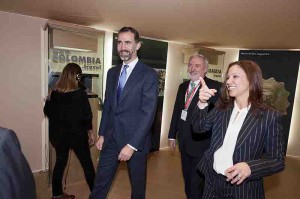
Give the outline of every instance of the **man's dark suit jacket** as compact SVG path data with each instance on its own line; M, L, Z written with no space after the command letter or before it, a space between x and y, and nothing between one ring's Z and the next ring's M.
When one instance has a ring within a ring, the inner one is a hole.
M243 199L251 198L252 199L264 199L263 177L266 176L271 175L284 169L284 160L283 137L281 130L280 118L279 113L273 110L269 109L259 111L255 114L251 107L247 114L238 136L233 156L233 164L241 162L245 162L250 166L251 174L241 185L232 185L232 187L234 198ZM206 151L204 156L198 165L198 169L205 175L207 183L214 187L214 178L215 174L213 167L214 153L222 146L225 136L233 108L221 111L216 108L207 113L207 108L196 111L193 117L193 125L195 132L204 132L212 128L212 142L210 148Z
M21 150L20 144L16 135L12 130L6 129L0 127L0 199L35 199L36 195L35 184L32 172Z
M179 149L184 151L189 155L193 157L202 157L205 150L209 148L210 142L210 133L204 134L197 134L193 133L191 124L192 114L194 109L198 102L199 98L199 92L200 86L194 96L190 105L188 109L188 114L185 122L181 118L181 113L184 109L185 103L185 98L186 92L189 86L190 81L186 81L180 85L178 90L173 112L170 128L169 134L168 138L176 139L176 135L178 135ZM205 77L204 80L209 88L213 88L219 90L221 83L218 82ZM215 96L210 99L210 109L213 107L218 98L218 91Z
M129 144L136 149L147 153L150 149L150 145L151 141L150 136L150 129L153 122L156 109L158 90L158 84L157 73L150 67L138 61L128 79L118 102L117 101L117 90L120 71L122 66L121 64L108 70L104 105L99 131L99 135L104 136L104 141L103 148L104 148L112 135L113 135L119 149L121 149L127 144Z

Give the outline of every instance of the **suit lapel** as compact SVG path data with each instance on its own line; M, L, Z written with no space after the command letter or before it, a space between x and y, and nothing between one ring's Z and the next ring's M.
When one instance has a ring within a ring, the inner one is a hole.
M223 115L221 124L222 126L221 133L220 137L221 135L220 143L219 142L216 146L218 147L215 149L219 149L222 145L224 141L225 136L229 123L230 119L233 109L231 108L229 109L227 109L224 113L224 117Z
M251 109L250 109L247 114L245 119L238 136L236 145L235 150L236 150L241 147L241 146L250 135L252 133L252 129L256 127L257 119L253 113Z
M188 112L192 112L193 108L194 108L196 103L197 103L198 100L197 93L199 89L200 88L198 88L194 96L193 97L193 98L188 108ZM187 99L185 99L186 95L186 91L187 92L189 87L190 81L183 87L183 109L185 108L185 104Z
M119 79L121 69L122 65L117 65L119 66L115 66L117 67L114 74L113 75L112 80L113 78L113 86L112 84L113 93L114 109L118 108L117 107L118 102L117 101L117 91Z

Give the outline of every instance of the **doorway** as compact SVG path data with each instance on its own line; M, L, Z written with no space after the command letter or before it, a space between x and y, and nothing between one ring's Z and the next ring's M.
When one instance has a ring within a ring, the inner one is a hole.
M48 76L48 91L50 91L58 80L65 65L69 63L76 63L81 67L82 71L81 85L84 88L88 95L93 115L93 130L95 138L97 137L97 133L99 126L99 122L101 118L103 89L103 65L104 43L104 32L93 29L72 24L48 21L48 62L47 66ZM84 175L80 164L74 153L71 151L69 155L69 160L66 170L65 168L64 185L84 180ZM48 183L51 184L52 178L52 173L55 162L55 151L49 142L48 144L49 148L48 165ZM94 145L90 149L93 162L95 167L97 164L99 152Z

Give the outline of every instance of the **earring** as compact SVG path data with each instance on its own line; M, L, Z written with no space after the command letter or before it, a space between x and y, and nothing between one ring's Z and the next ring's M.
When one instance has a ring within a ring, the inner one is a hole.
M81 80L81 75L79 74L76 75L76 80L79 81Z

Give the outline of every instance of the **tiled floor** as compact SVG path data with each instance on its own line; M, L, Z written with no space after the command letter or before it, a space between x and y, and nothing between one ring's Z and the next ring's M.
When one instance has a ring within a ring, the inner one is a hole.
M147 193L146 198L151 199L185 199L183 181L182 177L179 152L175 152L167 150L151 153L148 160L147 189ZM286 169L281 173L265 178L266 199L300 199L300 190L299 186L300 180L300 158L292 157L286 157ZM126 164L121 164L118 173L111 190L108 199L130 199L130 187ZM67 187L66 192L76 195L76 199L87 199L89 194L88 188L85 182L84 181L76 183L70 184ZM43 194L44 197L39 196L38 199L49 199L49 194ZM47 191L50 191L49 187Z

